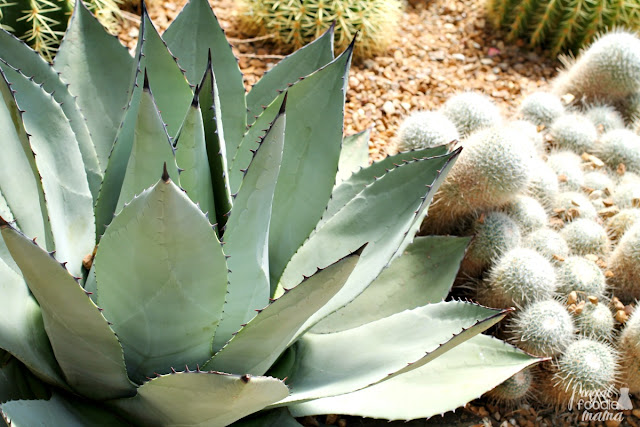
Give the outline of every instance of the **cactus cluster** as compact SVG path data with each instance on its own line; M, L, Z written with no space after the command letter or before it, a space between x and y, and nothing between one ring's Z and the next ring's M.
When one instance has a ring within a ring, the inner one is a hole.
M366 58L383 53L389 45L393 34L397 31L402 5L401 0L350 0L332 1L310 0L284 1L276 0L240 0L239 5L240 29L246 33L252 35L270 35L276 44L292 49L298 49L321 35L335 22L335 45L338 50L345 49L358 32L358 43L355 48L354 55L359 58Z
M520 39L527 39L530 46L540 46L550 49L553 55L567 51L575 53L582 47L590 43L600 33L613 28L625 28L632 30L640 29L640 15L636 0L603 0L594 2L587 0L489 0L486 10L487 15L496 28L504 28L507 39L513 41Z
M52 62L65 31L74 6L74 1L68 0L0 0L0 28L8 31L27 43L37 52L41 54L47 61ZM115 32L119 27L118 23L121 18L121 13L119 8L120 0L83 0L84 4L94 13L101 23L111 32Z

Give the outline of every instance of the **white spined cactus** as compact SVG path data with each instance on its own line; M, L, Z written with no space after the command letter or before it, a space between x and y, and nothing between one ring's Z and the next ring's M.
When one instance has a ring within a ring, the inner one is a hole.
M580 256L570 256L560 263L557 269L557 278L558 286L557 290L559 294L568 297L571 292L576 292L580 300L586 300L590 295L600 299L604 298L607 290L607 286L604 274L600 268L595 262Z
M502 120L501 115L499 110L489 97L483 94L474 92L463 92L448 99L441 108L441 112L455 124L461 136L465 137L475 132L488 127L499 125Z
M549 133L555 145L564 150L570 150L578 154L585 152L591 152L595 145L598 136L596 128L590 120L585 115L574 113L562 115L555 119L550 126Z
M398 130L398 149L401 151L409 151L419 149L429 148L450 143L459 139L460 136L454 124L442 113L435 111L425 111L414 113L404 119Z
M553 121L560 116L565 113L565 108L560 98L554 94L547 92L535 92L523 98L519 110L520 115L526 120L530 121L536 125L550 126Z
M595 151L598 157L608 166L613 170L616 170L620 164L624 164L628 172L640 173L640 136L628 129L613 129L602 135Z

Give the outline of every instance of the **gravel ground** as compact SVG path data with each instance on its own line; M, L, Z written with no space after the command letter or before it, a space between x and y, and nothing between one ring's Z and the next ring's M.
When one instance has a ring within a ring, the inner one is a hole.
M412 0L400 21L400 30L385 55L354 63L350 73L345 115L345 133L350 134L371 128L370 159L375 160L395 152L395 134L403 118L413 111L436 109L452 95L464 91L478 91L490 96L501 109L505 117L514 116L522 96L545 87L560 67L559 61L550 58L543 52L505 44L499 31L494 30L485 20L482 0ZM524 404L514 409L501 408L481 399L453 413L427 420L418 420L405 423L336 416L306 418L302 421L309 426L329 425L370 427L377 426L498 426L502 427L515 426L640 426L640 401L633 399L634 411L624 411L624 422L603 422L580 423L575 413L558 412ZM234 48L248 89L271 67L288 53L277 49L266 40L256 40L238 32L235 23L237 15L233 0L209 0ZM153 21L162 33L187 0L149 0L147 4ZM138 29L138 17L130 13L118 37L133 50L135 46Z

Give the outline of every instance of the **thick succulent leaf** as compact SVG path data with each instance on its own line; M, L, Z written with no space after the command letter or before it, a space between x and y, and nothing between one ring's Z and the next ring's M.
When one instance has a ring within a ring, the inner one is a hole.
M133 144L140 100L143 90L145 71L152 88L157 88L154 93L155 100L170 137L174 137L181 125L186 112L193 99L193 94L184 75L155 29L146 11L144 9L140 27L139 40L136 52L137 69L131 83L132 94L109 159L96 207L97 236L101 236L112 219L115 212Z
M247 107L248 123L252 124L261 113L264 107L270 105L277 96L290 85L326 65L334 59L333 52L334 24L322 36L293 53L283 59L270 70L265 73L262 77L252 88L246 97Z
M305 326L309 327L334 311L348 304L368 286L382 271L396 255L401 254L410 242L406 238L413 238L415 230L426 214L426 210L432 198L460 151L458 150L450 154L438 157L411 161L391 170L364 189L312 235L302 248L296 253L284 274L280 285L286 288L294 286L302 275L308 275L314 271L317 266L329 265L337 256L343 256L365 243L369 242L356 269L340 292L311 318Z
M25 111L22 115L25 131L30 135L29 140L42 181L56 253L60 260L68 262L68 270L78 277L81 272L81 262L84 256L92 251L95 244L95 227L93 213L93 199L89 189L81 155L75 136L63 111L55 99L38 85L16 70L8 66L0 64L15 93L17 105ZM15 215L19 213L10 205ZM7 194L3 186L3 194Z
M204 364L211 356L211 341L221 316L227 285L227 269L221 245L206 217L184 192L171 181L165 171L163 179L137 197L116 216L101 240L95 259L98 301L122 343L128 372L133 380L139 382L154 374L167 372L173 366L188 364Z
M351 60L353 44L331 63L292 86L288 91L289 115L287 123L285 147L282 159L282 172L279 177L274 198L270 238L270 265L272 282L277 283L287 263L313 230L325 209L334 185L341 145L347 75Z
M289 412L287 408L278 408L276 409L262 412L245 418L233 424L232 427L302 427Z
M225 305L223 318L213 342L214 352L222 348L236 331L245 323L255 316L255 310L264 308L268 303L271 290L269 279L269 239L272 203L280 169L285 137L286 117L285 112L286 98L282 104L278 115L271 126L255 155L234 201L234 207L226 226L227 230L224 235L225 251L229 256L229 287Z
M343 138L342 148L339 160L337 177L336 178L336 185L338 185L360 169L369 166L369 157L368 144L371 130L367 129L363 131Z
M268 405L288 396L288 388L283 382L275 378L242 376L211 372L191 372L176 373L157 377L139 387L137 395L133 398L121 399L112 402L117 408L133 420L144 425L216 426L228 425L248 415L261 410Z
M275 99L262 113L247 131L244 135L236 153L229 165L229 170L230 192L237 193L247 168L251 162L253 157L253 153L266 133L273 119L276 115L282 103L284 93Z
M77 1L64 38L54 61L54 69L60 73L63 80L70 83L69 92L76 96L76 100L81 109L91 133L102 175L107 166L109 156L130 95L130 77L133 71L134 61L126 48L116 38L109 34L87 9L82 1ZM56 88L54 98L59 92Z
M355 254L345 258L323 270L318 272L265 308L234 336L229 342L205 367L223 372L246 373L253 375L262 375L266 372L293 340L299 329L310 316L332 298L342 287L357 264L360 255Z
M228 161L224 130L222 120L220 99L218 95L219 91L210 60L198 88L206 146L206 155L211 175L214 200L216 209L215 215L210 216L218 225L218 229L222 230L226 223L232 206L231 193L229 184Z
M405 249L402 255L397 258L354 300L343 308L333 313L312 328L313 333L335 332L352 328L409 309L444 300L451 289L470 239L450 236L426 236L417 238Z
M374 182L377 178L382 177L385 173L399 165L408 161L445 155L448 151L447 146L442 146L407 152L402 152L396 155L387 157L369 166L358 171L337 185L333 191L326 210L318 225L322 225L327 221L341 209L367 186Z
M213 56L213 72L223 84L219 88L219 92L224 130L229 158L233 158L246 127L246 114L245 91L242 75L235 57L220 25L206 0L190 0L165 32L163 38L181 66L185 70L188 81L193 85L198 84L205 71L207 63L207 52L211 52Z
M45 328L56 358L69 385L80 394L95 399L105 399L130 395L136 391L126 375L122 349L118 340L99 310L69 272L50 255L5 222L0 222L2 236L14 259L21 269L30 290L40 305Z
M5 31L0 31L0 58L26 75L32 77L35 82L43 85L44 90L52 94L53 98L59 103L75 135L83 160L88 181L94 200L97 196L104 170L101 166L94 144L93 137L90 133L84 115L80 110L75 98L68 90L67 83L61 80L56 70L37 53L24 43Z
M17 105L5 76L0 67L0 92L3 101L0 105L0 128L3 132L2 147L2 154L0 158L0 190L7 205L7 209L11 211L18 220L17 224L24 232L36 238L49 249L53 249L53 243L42 185L28 137L23 125L20 110Z
M353 393L320 399L294 405L289 408L295 417L301 416L332 413L398 420L408 420L429 417L457 409L491 389L523 369L542 360L526 354L514 347L492 337L484 335L478 335L418 369Z
M490 309L474 304L456 301L433 304L405 311L346 331L327 334L306 333L296 342L296 359L287 381L291 389L291 395L280 403L289 403L351 392L390 378L395 375L420 367L500 321L509 311Z
M201 210L215 221L216 212L209 163L207 159L207 152L203 121L197 94L196 94L176 138L176 161L181 169L180 176L180 184L194 203L199 204Z
M115 414L95 404L77 398L73 396L54 393L50 400L20 400L3 403L0 409L4 418L13 427L28 427L42 425L58 425L68 427L83 427L92 425L115 426L126 426L131 425Z
M144 88L140 100L134 132L133 146L126 170L116 210L118 212L137 195L157 182L158 172L165 163L170 176L178 177L178 171L173 149L147 81L145 78Z
M33 375L28 369L15 358L8 354L0 350L0 404L10 400L48 398L47 387L36 378Z

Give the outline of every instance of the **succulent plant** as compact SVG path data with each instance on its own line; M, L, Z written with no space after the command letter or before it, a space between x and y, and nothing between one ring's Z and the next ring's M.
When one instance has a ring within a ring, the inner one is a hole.
M517 120L508 122L504 125L505 127L521 134L522 138L523 146L528 146L536 155L540 156L545 154L545 144L543 134L539 132L537 127L529 121L525 120Z
M477 334L499 321L507 312L458 301L444 302L468 242L467 238L414 237L433 195L460 152L441 147L390 157L370 166L357 152L368 144L349 144L345 158L341 152L346 78L353 48L334 59L330 32L279 63L246 95L235 57L206 0L191 0L161 38L143 9L138 46L134 57L101 27L82 4L78 3L53 67L10 34L0 31L0 125L5 133L0 168L0 353L0 412L10 425L34 425L54 419L57 424L160 425L227 425L253 413L261 426L272 416L289 425L296 423L290 416L342 411L340 405L359 393L368 393L363 412L393 419L431 416L454 408L488 390L537 360L502 342ZM387 394L416 393L401 386L406 380L434 397L429 405L389 406ZM431 380L448 372L458 377L457 400L442 396ZM390 302L377 295L393 286L409 291ZM383 305L385 309L351 312L350 304ZM471 372L478 371L477 385L463 387ZM419 287L436 270L429 293ZM442 261L426 267L422 260L433 256ZM493 374L484 375L489 352ZM356 173L335 176L339 167Z
M640 389L640 311L635 309L625 324L619 337L618 350L620 354L620 366L621 376L625 381L632 393L637 393Z
M522 195L517 195L513 201L506 206L505 210L511 218L513 218L520 227L525 235L547 225L548 219L545 209L537 200L531 197Z
M559 97L551 93L545 92L534 92L523 99L520 106L519 111L525 120L530 121L536 125L550 126L553 121L560 116L565 113L565 109Z
M571 94L578 100L588 105L596 103L605 104L616 107L626 120L630 122L633 110L630 106L630 99L640 91L640 38L632 32L614 31L601 36L575 59L564 59L565 70L556 77L553 82L553 92L560 96Z
M47 61L51 62L56 53L67 26L68 21L73 9L74 2L65 0L23 0L11 1L5 0L0 3L0 28L11 32L19 38L29 44L32 48L43 56ZM100 22L110 31L114 31L117 27L121 14L119 7L120 0L86 0L82 2L95 13Z
M484 287L479 290L478 299L488 305L496 307L511 307L515 305L524 306L538 300L543 300L552 298L557 287L555 271L550 261L533 249L523 248L515 248L505 253L491 269Z
M640 268L640 224L636 223L626 231L609 257L607 265L613 275L610 279L611 284L616 290L616 294L621 300L628 301L635 299L640 298Z
M491 0L488 5L487 12L496 27L503 28L508 31L507 38L511 40L526 38L531 46L541 46L548 47L554 56L563 51L569 50L575 53L584 45L590 43L598 34L615 27L626 27L632 30L639 28L637 17L637 4L632 0L605 0L597 2L590 2L586 0L579 0L572 2L564 0L519 0L515 1L501 0Z
M511 342L529 353L549 357L558 355L563 351L575 340L575 326L571 316L562 303L552 299L532 302L517 314L510 323L510 334L512 338Z
M398 0L371 0L366 2L355 0L330 1L306 0L284 2L273 0L242 0L239 4L239 16L242 30L252 35L272 35L277 44L297 49L319 36L335 22L336 46L339 50L345 49L358 32L359 42L355 49L355 56L364 58L383 53L387 48L391 40L390 35L397 31L399 19L402 11L402 2Z
M584 186L592 190L603 191L611 191L614 187L614 182L610 176L606 172L600 171L592 171L584 174Z
M594 296L601 299L605 296L607 286L604 274L595 262L579 256L569 256L557 268L558 293L566 297L572 292L576 292L580 300L585 300L590 296Z
M640 207L640 186L639 188L640 180L636 174L630 173L626 173L620 180L615 187L612 193L611 197L614 203L621 209L634 208Z
M464 92L453 96L448 99L441 108L441 112L453 122L457 128L461 136L465 137L479 130L500 124L502 120L501 115L499 110L489 97L483 94L475 92Z
M537 200L549 211L552 209L553 202L559 193L560 189L559 188L558 176L554 169L540 158L533 158L531 177L527 187L527 193L529 194Z
M561 149L570 150L578 154L593 151L598 135L595 127L591 121L585 116L577 113L569 113L559 116L550 126L549 133L555 144Z
M568 191L559 193L553 203L554 213L565 221L571 221L578 218L594 220L597 218L597 212L590 199L585 194L575 191Z
M622 237L624 233L640 220L640 209L636 208L626 208L628 209L623 209L615 215L610 218L606 221L606 228L612 240L616 240Z
M537 251L551 261L556 262L560 259L566 258L570 252L567 244L563 237L556 231L546 227L530 232L523 240L523 246Z
M587 107L585 110L585 114L596 127L599 133L605 133L614 129L620 129L625 127L624 119L614 107L604 104L598 104Z
M533 369L524 369L508 379L487 393L487 397L496 402L497 404L509 406L515 406L529 399L534 393L534 374Z
M415 112L407 117L400 126L398 133L398 149L401 151L407 151L428 148L437 146L447 144L459 139L459 134L454 124L445 116L442 113L434 111Z
M624 164L628 171L636 173L640 173L640 136L628 129L614 129L609 131L602 135L597 146L596 154L602 160L611 168L615 171L620 164Z
M608 305L601 302L593 302L593 300L587 300L581 311L575 317L575 324L581 336L599 341L610 341L612 337L614 328L614 319Z
M577 255L582 255L593 254L602 256L609 253L611 244L605 229L595 221L587 218L579 218L566 225L562 230L561 234L567 243L572 254Z
M557 173L560 189L575 191L581 191L584 184L584 173L582 167L582 161L579 155L570 151L563 150L550 153L547 159L547 164Z

